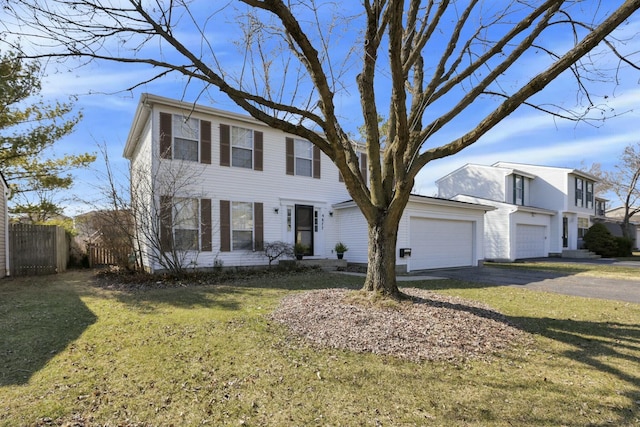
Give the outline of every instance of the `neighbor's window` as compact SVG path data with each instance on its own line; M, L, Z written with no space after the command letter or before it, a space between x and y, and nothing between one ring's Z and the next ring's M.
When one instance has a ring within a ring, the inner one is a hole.
M295 139L294 144L295 168L295 175L307 176L312 177L313 159L313 146L311 142L304 140Z
M199 160L198 146L200 137L199 132L200 127L198 119L184 117L180 115L173 115L173 122L172 126L174 136L173 140L174 144L174 150L173 158L181 160L195 161Z
M514 198L514 204L519 205L524 205L524 177L520 175L514 175L514 192L513 190Z
M579 238L583 238L587 231L589 227L589 219L587 218L583 218L579 217L578 220L578 236Z
M199 246L199 205L197 199L187 198L174 198L174 240L176 249L181 250L198 250Z
M584 182L581 178L576 178L575 181L575 205L579 207L585 206L584 205L584 194L583 190Z
M232 202L232 250L253 250L253 233L254 227L253 208L253 204L248 202Z
M234 126L231 126L231 134L232 166L253 169L253 130Z
M593 186L593 182L587 181L586 184L586 207L590 209L593 208L594 193Z

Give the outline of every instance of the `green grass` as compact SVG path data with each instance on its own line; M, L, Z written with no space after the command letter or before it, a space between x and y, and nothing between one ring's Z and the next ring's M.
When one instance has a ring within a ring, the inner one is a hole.
M532 345L496 354L491 362L469 361L462 363L437 362L413 363L387 357L308 347L303 341L288 338L283 328L269 320L267 316L285 294L329 286L360 287L363 278L316 272L266 279L256 277L237 284L150 290L132 293L106 290L88 285L89 273L73 272L56 276L0 280L0 425L11 426L81 422L85 425L243 425L418 426L607 425L640 425L640 305L563 296L507 287L486 287L448 280L417 282L408 284L487 303L534 336Z

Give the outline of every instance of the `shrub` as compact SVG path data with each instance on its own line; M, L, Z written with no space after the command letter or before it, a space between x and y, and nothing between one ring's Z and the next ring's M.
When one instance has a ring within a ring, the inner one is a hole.
M343 243L341 242L339 242L335 244L334 250L338 253L343 253L347 251L348 251L348 247Z
M617 245L617 251L616 256L621 257L625 257L632 256L632 251L634 243L633 239L622 237L615 237L615 241Z
M613 257L618 255L618 244L615 237L611 234L604 224L601 223L597 223L588 229L583 238L586 248L593 252L602 256L603 257Z

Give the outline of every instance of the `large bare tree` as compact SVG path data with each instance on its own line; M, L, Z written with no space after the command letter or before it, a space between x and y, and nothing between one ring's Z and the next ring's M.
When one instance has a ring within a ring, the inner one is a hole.
M640 212L640 142L626 146L613 171L608 171L603 174L603 180L611 191L617 196L618 200L622 203L623 211L622 221L621 225L623 236L630 239L636 237L631 234L630 222L632 217Z
M203 92L214 86L252 116L273 127L312 141L336 164L353 199L368 222L369 243L368 268L364 289L399 297L395 277L396 241L398 225L418 173L429 162L454 154L471 145L523 104L574 121L587 116L566 106L549 106L537 94L562 74L573 76L577 91L585 99L586 111L594 106L588 86L607 72L587 56L595 49L607 49L620 60L617 67L638 67L619 50L621 42L610 35L640 8L640 0L565 1L561 0L519 0L492 2L477 0L363 0L357 3L313 0L240 0L217 3L180 0L120 0L4 0L5 12L18 21L17 26L7 24L5 40L36 40L39 48L29 56L66 57L148 64L158 71L150 80L175 72L186 76L189 82L202 82ZM362 175L348 127L355 117L361 123L369 162L367 178ZM230 32L241 54L229 56L221 27L233 21L236 29ZM360 109L342 106L350 95L358 93ZM384 135L379 126L379 117L385 117Z

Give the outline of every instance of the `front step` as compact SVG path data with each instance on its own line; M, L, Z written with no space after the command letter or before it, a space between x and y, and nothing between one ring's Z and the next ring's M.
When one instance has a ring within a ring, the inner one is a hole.
M572 250L564 249L562 253L562 258L589 259L597 259L601 258L601 256L590 251L586 249Z

